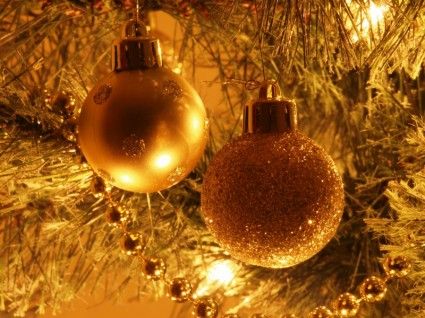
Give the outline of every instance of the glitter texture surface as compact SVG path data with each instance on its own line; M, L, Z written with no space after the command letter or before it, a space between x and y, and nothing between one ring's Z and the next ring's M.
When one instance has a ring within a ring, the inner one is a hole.
M279 268L290 267L306 260L318 253L329 241L334 236L342 215L344 204L344 194L342 181L330 156L310 139L298 131L293 131L286 133L246 134L234 140L217 153L210 165L204 179L202 195L202 210L207 226L218 241L233 257L247 263L264 267Z
M135 134L131 134L131 135L124 139L123 142L122 149L124 152L126 156L137 159L141 157L146 150L146 146L144 141L142 138L138 138Z
M163 85L163 88L161 94L164 98L178 99L178 98L182 97L183 93L183 91L179 85L175 81L171 80L167 80Z

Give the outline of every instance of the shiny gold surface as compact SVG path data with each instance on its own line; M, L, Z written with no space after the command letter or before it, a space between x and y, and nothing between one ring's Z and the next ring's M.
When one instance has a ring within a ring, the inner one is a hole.
M202 102L196 91L182 78L165 68L152 68L145 70L136 70L111 73L99 83L89 94L82 108L78 129L79 144L88 162L98 174L113 185L125 190L137 192L155 192L170 187L184 178L195 166L202 154L207 140L207 122L206 113Z
M204 178L202 193L202 210L207 226L218 241L232 256L246 263L267 267L278 268L293 266L311 257L321 250L334 235L339 224L344 205L344 194L342 182L334 163L327 153L306 136L296 130L285 133L265 133L245 134L223 147L213 159Z
M151 36L147 30L146 26L141 21L132 19L125 24L123 28L122 38L115 41L112 48L112 67L114 71L132 70L139 69L144 69L162 66L162 58L159 40Z

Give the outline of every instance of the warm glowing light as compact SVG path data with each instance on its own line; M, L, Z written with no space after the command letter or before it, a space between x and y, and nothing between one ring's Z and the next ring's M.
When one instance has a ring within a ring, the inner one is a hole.
M351 37L352 41L355 43L359 41L359 38L357 34L355 33L353 33Z
M134 182L134 180L132 176L128 174L124 174L126 173L122 174L121 173L120 178L121 182L128 184L130 184Z
M388 7L385 5L383 5L377 6L375 3L371 2L370 6L368 11L372 25L372 26L376 26L378 23L382 21L384 17L384 13L387 11Z
M211 283L218 283L222 285L228 285L233 280L235 276L234 269L234 264L230 261L217 261L208 269L207 274L207 280Z
M371 2L370 6L367 12L368 17L364 18L361 23L362 29L364 33L368 32L370 28L375 28L383 21L385 12L387 11L388 7L385 5L381 5L377 6L375 3Z
M198 116L197 117L196 115L192 117L191 121L191 125L194 132L198 132L201 128L201 122Z
M161 169L166 168L171 164L172 160L172 156L168 153L163 153L159 155L154 159L154 164L157 168Z
M192 136L194 141L196 141L198 140L200 135L204 132L206 123L203 117L198 115L196 112L195 114L191 115L188 121L191 133Z
M384 4L380 5L375 4L372 0L370 3L370 5L366 12L362 10L363 9L351 1L347 1L347 4L351 7L354 12L358 11L356 22L358 29L358 35L356 31L352 33L351 38L354 43L359 41L361 37L362 38L366 38L369 36L369 32L377 32L384 21L386 11L388 11L388 6ZM352 28L351 22L349 22L347 26Z
M209 295L219 288L227 286L235 279L235 274L239 266L230 260L220 260L216 261L209 266L206 271L205 279L200 282L195 292L192 296L195 298L201 297Z
M209 294L209 286L202 284L200 287L199 285L195 293L193 293L192 297L195 299L205 296Z

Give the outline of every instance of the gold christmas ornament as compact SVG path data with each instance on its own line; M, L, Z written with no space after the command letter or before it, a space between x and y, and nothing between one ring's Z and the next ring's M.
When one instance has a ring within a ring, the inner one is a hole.
M209 297L201 297L195 301L193 312L193 315L197 318L216 318L218 315L218 306L216 302L213 298Z
M138 19L130 21L125 25L122 38L114 44L112 53L113 61L113 71L96 85L88 95L81 110L78 126L78 140L82 151L91 167L103 178L112 185L125 190L137 192L155 192L168 188L182 180L195 166L202 154L207 140L207 121L205 108L198 94L187 81L166 68L162 67L161 49L158 40L150 37L145 26Z
M335 302L334 306L335 312L339 317L355 317L358 311L360 305L360 301L357 297L350 293L343 293L345 294L341 294Z
M262 84L258 100L244 110L244 134L223 147L212 160L205 175L201 198L203 215L207 226L218 241L233 257L247 263L272 268L281 268L293 266L310 258L320 251L334 235L341 219L344 205L344 194L342 181L330 156L309 138L297 130L296 106L293 102L282 98L277 84L269 81Z
M76 142L76 127L77 119L79 111L76 105L76 101L73 95L66 91L58 91L54 93L46 89L43 90L44 105L51 111L61 116L59 120L60 127L58 131L64 138L71 142Z
M324 306L320 306L316 308L310 313L309 318L330 318L335 317L332 312L331 310Z
M384 269L386 273L389 277L395 277L400 278L406 276L409 272L411 268L411 265L409 261L406 257L402 256L390 257L390 256L385 259L385 260L383 264Z
M148 258L143 260L143 271L145 275L148 279L155 280L159 280L163 278L165 274L166 268L166 266L164 262L161 258L151 257L153 258Z
M190 298L192 294L192 288L190 283L187 279L183 278L175 278L170 282L169 287L169 294L172 300L181 303L185 302L190 299Z
M387 288L384 280L380 278L375 276L372 276L368 278L364 280L364 281L360 286L360 294L362 299L367 302L376 302L382 300L386 294Z

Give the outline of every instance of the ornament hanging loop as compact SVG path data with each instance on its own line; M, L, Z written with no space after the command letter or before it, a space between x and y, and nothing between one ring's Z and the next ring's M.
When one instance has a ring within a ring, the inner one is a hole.
M148 29L146 25L144 24L142 20L138 19L130 19L125 25L123 29L122 36L123 37L148 37L149 35Z
M129 37L149 37L149 29L145 20L144 0L141 5L139 0L137 0L136 5L133 11L133 16L124 26L122 33L122 38Z
M285 132L297 129L297 110L296 105L293 100L285 99L281 94L280 88L276 82L277 81L267 80L260 85L259 92L259 96L257 100L251 104L246 106L244 112L244 118L243 133L276 133Z
M137 27L140 27L143 33L138 36L144 35L147 35L148 31L147 22L146 24L145 7L145 1L136 0L136 5L134 11L134 15L133 19L135 22Z

